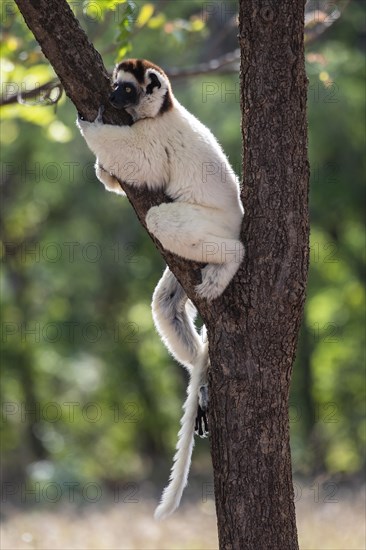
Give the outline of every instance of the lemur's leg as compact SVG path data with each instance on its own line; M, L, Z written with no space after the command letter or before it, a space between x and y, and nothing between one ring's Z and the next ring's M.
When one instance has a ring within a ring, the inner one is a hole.
M220 296L225 290L236 273L241 262L234 260L229 262L218 265L216 264L209 264L201 270L202 277L202 281L195 289L198 295L208 300L212 300ZM244 253L244 247L240 241L236 241L235 246L238 250L238 256L243 257Z
M204 350L204 345L194 325L194 321L196 314L196 310L192 303L188 298L182 287L170 270L167 267L154 292L152 302L152 311L155 324L158 331L164 343L173 356L189 370L196 365Z
M208 343L207 330L205 325L203 325L201 331L201 337L204 347L204 352L203 365L206 366L202 369L201 378L201 385L198 394L198 405L197 414L195 422L195 433L201 437L207 437L209 433L208 420L207 418L209 405L209 397L207 376L207 372L209 365Z
M196 287L198 294L210 300L219 296L225 289L237 271L244 255L244 247L240 241L229 237L227 229L218 223L219 214L218 210L191 204L175 202L177 203L164 203L157 207L152 207L148 212L146 219L148 229L162 244L168 250L187 259L208 264L202 271L202 283Z

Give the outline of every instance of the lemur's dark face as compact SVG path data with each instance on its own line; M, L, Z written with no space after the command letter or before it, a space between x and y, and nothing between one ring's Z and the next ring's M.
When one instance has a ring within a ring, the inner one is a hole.
M145 60L141 60L131 59L123 62L116 66L113 75L113 91L110 96L110 101L113 106L118 109L124 108L133 118L134 121L144 118L153 118L171 109L172 107L172 99L169 81L166 75L160 68Z
M114 90L110 96L110 102L116 109L126 108L130 106L136 105L138 102L138 90L133 82L120 82L116 81L113 86Z

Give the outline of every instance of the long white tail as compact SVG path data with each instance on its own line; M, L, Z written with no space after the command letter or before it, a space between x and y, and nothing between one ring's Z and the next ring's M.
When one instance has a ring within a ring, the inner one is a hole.
M194 434L195 420L197 415L199 390L204 382L205 375L207 368L207 361L206 364L196 365L191 374L191 379L187 389L187 398L184 404L184 413L181 419L181 428L178 435L178 441L176 447L176 453L173 460L173 465L168 485L165 489L162 496L161 501L155 512L154 517L157 519L162 519L170 515L179 506L183 491L187 483L194 443Z
M155 519L161 519L168 516L178 507L187 482L194 442L194 432L199 400L200 387L206 383L206 376L208 365L208 344L204 330L200 338L195 328L194 323L196 311L176 278L167 267L154 292L152 304L153 317L156 327L168 349L177 360L186 367L190 374L190 380L187 390L187 397L183 407L184 413L181 419L181 428L178 435L178 440L169 482L163 493L161 501L155 512Z

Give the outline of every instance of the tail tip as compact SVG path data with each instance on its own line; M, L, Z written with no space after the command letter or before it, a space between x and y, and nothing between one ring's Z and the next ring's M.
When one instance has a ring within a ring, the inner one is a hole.
M166 519L168 517L175 511L176 507L170 508L170 509L165 506L162 502L156 509L154 513L154 519L158 521Z

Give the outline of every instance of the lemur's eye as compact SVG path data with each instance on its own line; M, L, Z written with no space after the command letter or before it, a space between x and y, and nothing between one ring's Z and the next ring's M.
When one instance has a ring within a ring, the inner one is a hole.
M125 89L126 92L129 93L132 91L132 88L128 86L126 86Z

